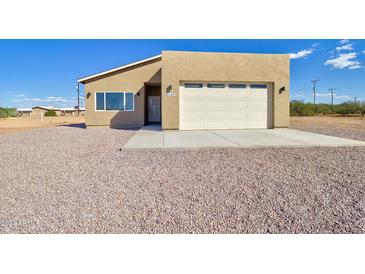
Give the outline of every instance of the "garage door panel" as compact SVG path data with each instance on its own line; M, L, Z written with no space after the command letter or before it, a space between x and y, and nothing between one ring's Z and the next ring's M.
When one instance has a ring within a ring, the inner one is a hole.
M229 88L227 82L224 88L207 88L207 85L198 89L193 89L180 87L180 129L233 129L256 128L267 128L269 119L268 110L268 89L250 89L249 83L245 89Z

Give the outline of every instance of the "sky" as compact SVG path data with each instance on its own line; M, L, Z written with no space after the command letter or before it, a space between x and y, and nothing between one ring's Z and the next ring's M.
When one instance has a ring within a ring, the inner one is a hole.
M76 83L79 78L160 54L162 50L176 50L222 52L255 53L270 53L291 54L291 63L290 94L292 100L313 101L312 85L311 80L317 80L317 102L330 102L329 88L334 88L334 102L339 103L344 101L353 100L356 96L358 101L365 100L365 40L349 40L345 39L329 40L235 40L121 40L0 40L0 107L31 107L37 105L63 107L72 107L77 105Z

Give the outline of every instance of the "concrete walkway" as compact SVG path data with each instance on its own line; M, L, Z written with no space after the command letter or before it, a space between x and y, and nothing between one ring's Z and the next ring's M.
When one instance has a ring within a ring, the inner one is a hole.
M169 130L161 131L160 126L146 126L139 130L124 146L124 148L191 148L214 147L266 147L279 146L283 147L294 146L302 146L306 147L313 146L365 146L365 142L313 133L303 131L288 129L273 129L251 130L208 130L186 131Z

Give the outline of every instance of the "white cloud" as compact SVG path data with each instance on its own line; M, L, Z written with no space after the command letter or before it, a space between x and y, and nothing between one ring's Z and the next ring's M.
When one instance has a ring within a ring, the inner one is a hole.
M334 96L335 99L339 99L350 100L354 98L352 96L344 95L334 95Z
M348 44L346 44L342 46L336 47L337 52L338 51L345 50L353 50L352 44L350 43Z
M340 44L343 44L341 45L349 43L350 41L347 39L342 39L340 42Z
M32 97L17 97L11 101L19 106L26 107L32 107L36 105L47 105L45 106L51 105L59 107L72 107L76 105L77 103L77 98L72 97L68 98L59 96L49 96L44 98Z
M302 98L305 96L304 93L305 92L300 91L299 92L293 93L291 96L291 98L299 98L297 99Z
M290 58L293 59L306 58L311 54L313 53L314 49L311 48L309 49L302 50L296 53L290 53Z
M335 93L333 95L334 99L338 99L347 100L353 99L353 97L346 95L339 95ZM327 92L320 93L322 92L316 92L316 97L330 97L331 95L331 93L325 93Z
M354 70L355 69L359 69L363 67L360 65L352 65L354 66L350 66L349 69Z
M321 97L326 97L331 96L331 93L322 93L316 92L316 96Z
M25 95L23 94L15 94L14 97L20 98L21 97L25 97Z
M361 64L360 62L356 60L357 54L358 53L353 52L352 53L340 54L339 55L337 58L327 60L324 64L325 65L329 65L336 69L345 69L343 68L356 69L361 68Z
M364 50L361 52L365 54L365 50Z

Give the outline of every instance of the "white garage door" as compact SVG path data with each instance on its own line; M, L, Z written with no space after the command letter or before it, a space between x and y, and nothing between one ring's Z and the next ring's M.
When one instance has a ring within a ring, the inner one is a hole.
M271 97L269 91L269 85L258 83L253 84L243 83L185 83L180 86L179 97L180 95L180 129L184 130L199 129L235 129L258 128L266 128L270 127L271 115Z

